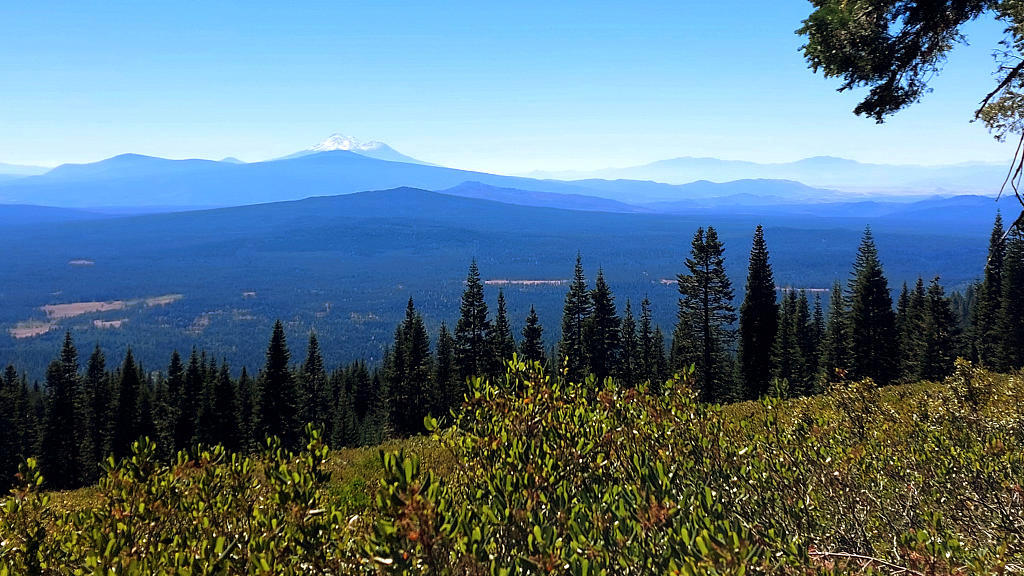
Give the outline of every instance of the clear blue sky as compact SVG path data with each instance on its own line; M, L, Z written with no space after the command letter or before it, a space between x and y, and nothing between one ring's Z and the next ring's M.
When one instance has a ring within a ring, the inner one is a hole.
M857 95L835 93L836 83L812 74L803 63L795 30L811 8L804 0L608 2L602 1L437 2L377 0L313 2L163 3L131 2L0 2L0 162L39 164L90 161L126 152L175 157L266 159L308 147L333 132L385 141L400 151L425 160L458 167L502 172L623 166L686 155L779 162L823 153L876 162L941 163L975 160L1007 161L1011 145L995 143L982 126L968 123L976 102L993 86L991 50L1001 36L999 24L979 21L967 30L973 45L956 50L925 101L882 126L851 114Z

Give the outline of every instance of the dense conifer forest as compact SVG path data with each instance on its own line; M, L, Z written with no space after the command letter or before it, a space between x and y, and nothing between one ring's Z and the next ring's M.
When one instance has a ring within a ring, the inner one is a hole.
M316 333L310 333L302 357L293 356L280 321L274 326L260 370L234 369L210 350L172 351L166 367L139 366L129 349L124 358L108 359L99 346L83 355L68 333L43 382L31 382L13 366L7 366L0 381L0 425L7 431L0 446L0 478L9 486L21 461L36 455L49 488L73 488L95 483L107 454L122 459L138 437L152 438L162 459L196 445L223 445L229 450L252 452L269 436L277 436L287 449L299 446L305 424L313 424L333 447L359 447L423 432L423 418L431 414L443 421L463 402L467 381L478 376L499 378L513 355L577 382L610 378L626 388L647 382L654 390L676 373L691 373L696 394L702 402L727 403L766 397L793 398L822 393L833 382L869 378L878 385L948 377L958 355L995 370L1010 371L1024 367L1024 311L1024 236L1015 228L1007 234L996 216L982 282L947 297L938 277L902 286L894 303L870 229L865 229L846 287L837 281L825 305L821 294L775 288L768 242L760 226L754 231L744 296L738 310L733 306L735 289L724 272L723 247L713 227L698 228L678 278L678 318L669 340L653 322L650 301L643 300L635 317L633 302L617 303L600 269L591 285L580 253L565 299L560 342L548 349L537 314L531 310L520 335L513 334L501 291L492 309L486 301L478 265L470 263L458 318L431 338L412 297L383 361L375 366L362 361L331 368L324 365Z

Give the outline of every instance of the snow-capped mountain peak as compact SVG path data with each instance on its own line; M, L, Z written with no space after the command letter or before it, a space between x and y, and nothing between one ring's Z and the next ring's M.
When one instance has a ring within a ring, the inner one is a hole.
M341 134L335 133L315 146L309 149L310 151L319 152L341 150L359 152L379 149L384 146L381 142L372 141L363 143L354 138L349 137Z

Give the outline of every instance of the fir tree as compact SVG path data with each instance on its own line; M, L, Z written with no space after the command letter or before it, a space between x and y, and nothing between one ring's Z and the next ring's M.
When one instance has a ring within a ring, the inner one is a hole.
M300 396L302 404L300 420L303 424L311 423L323 432L326 438L330 438L332 421L329 417L334 402L329 387L328 377L323 362L316 333L311 331L309 338L306 358L301 367L301 382L302 388Z
M168 417L170 421L171 434L173 441L172 452L186 448L191 438L191 433L188 429L182 413L184 405L184 386L185 370L179 354L176 349L172 354L168 367L167 376L167 391Z
M924 352L923 330L924 332L927 310L926 291L922 277L918 277L914 289L908 293L907 301L904 307L902 317L897 313L900 376L907 380L916 380L922 378L922 368L921 364Z
M1005 258L1002 273L1002 294L997 325L997 330L1000 353L996 368L1008 371L1024 367L1024 234L1019 227L1013 227L1007 237Z
M937 276L931 281L927 294L925 321L922 332L923 341L921 367L921 378L936 381L944 378L952 372L955 359L956 320L949 300L947 298Z
M591 315L586 325L585 337L587 349L586 353L590 367L590 373L594 374L599 382L612 375L615 371L621 346L619 330L620 321L617 314L612 293L604 278L603 271L599 270L595 283L595 287L591 294Z
M850 288L850 311L851 375L855 378L870 378L880 385L888 384L895 376L898 362L897 338L892 300L870 229L866 228L864 233L854 265Z
M455 341L448 329L446 323L442 321L437 338L434 380L437 392L435 406L431 413L438 417L447 416L450 410L454 409L461 403L463 385L458 376L455 358Z
M387 364L388 386L390 394L391 412L391 422L397 434L407 435L423 431L423 419L429 412L436 397L433 387L432 374L433 370L429 339L422 318L416 311L411 297L407 306L405 319L396 331L394 346Z
M91 471L95 464L88 461L89 453L83 453L82 447L85 434L84 421L84 404L81 391L78 358L70 333L66 332L60 356L49 365L46 375L45 417L40 442L40 466L50 488L65 489L81 486L92 477Z
M678 274L679 303L678 322L673 339L673 368L679 370L690 364L694 364L701 397L708 401L722 401L733 396L727 349L733 338L731 325L737 318L732 304L733 290L724 269L723 247L714 228L709 226L706 231L700 227L692 240L690 257L685 262L688 274Z
M664 357L663 340L657 340L654 328L649 298L645 296L641 304L640 324L638 330L639 352L637 381L650 383L654 389L660 386L665 375L658 367L658 356Z
M260 422L259 428L261 436L278 436L285 448L294 448L299 444L301 425L299 418L299 395L295 381L289 366L290 356L282 324L279 319L275 323L266 354L266 362L261 376L260 395Z
M199 411L203 396L205 380L205 351L202 357L194 346L184 372L178 412L178 424L176 428L176 440L181 448L190 448L199 440Z
M631 388L637 385L641 370L641 347L637 332L636 322L632 312L630 301L627 299L624 309L622 320L619 331L621 340L621 344L617 371L619 384Z
M236 386L230 374L230 367L224 359L218 372L213 389L213 400L212 404L214 419L214 435L217 442L232 450L238 450L241 446L240 423L240 407Z
M587 374L589 363L587 352L586 329L591 314L592 302L584 273L581 254L578 253L574 269L574 275L565 299L561 329L562 333L559 349L559 361L562 369L566 370L566 377L571 381L580 382Z
M127 351L119 373L115 424L113 433L111 450L116 458L123 458L131 453L131 444L140 437L142 430L142 422L140 406L142 391L142 386L139 373L130 347Z
M489 373L493 376L497 376L504 372L504 363L512 358L516 351L516 344L507 312L505 299L502 291L498 290L497 307L494 322L489 326L488 339L492 361Z
M238 382L238 403L239 447L246 452L256 448L255 428L255 415L256 393L253 382L247 371L243 365Z
M762 227L758 225L755 231L749 262L745 296L740 308L739 319L739 340L738 357L741 382L745 387L747 399L755 399L766 395L771 384L772 366L772 351L778 329L778 306L776 302L776 288Z
M487 336L489 331L488 311L484 297L483 286L476 262L474 259L470 265L460 307L460 317L455 328L455 355L461 380L486 374L490 366L491 353L489 349Z
M997 212L989 242L987 259L984 271L984 278L978 294L974 310L973 339L978 361L984 366L997 367L1001 366L1000 357L1001 348L1000 333L1000 315L1002 311L1003 285L1003 270L1006 257L1006 245L1001 215Z
M823 346L825 339L825 320L820 293L815 293L814 306L812 316L812 326L814 365L813 377L814 379L813 392L818 393L822 392L820 385L820 379L822 368L822 362Z
M824 379L828 382L833 382L838 379L842 379L849 368L849 336L846 311L845 297L840 282L836 280L832 287L829 304L829 311L821 353L821 365Z
M101 462L107 454L110 446L111 426L113 419L111 409L113 402L112 390L106 369L105 357L98 343L88 359L83 385L88 414L90 443L93 449L90 460L94 462Z
M543 329L540 323L539 318L533 306L531 306L529 315L527 317L522 333L522 339L520 345L520 353L523 359L528 362L538 362L542 364L546 363L545 353L543 341Z
M799 395L803 393L804 358L800 344L799 315L799 301L795 290L789 289L783 296L779 318L777 336L773 349L774 378L780 383L784 382L787 395Z
M820 343L815 338L815 329L811 315L810 304L805 290L800 290L797 302L795 322L796 334L801 361L801 370L799 374L799 381L795 383L797 385L793 391L799 395L808 395L814 393L815 380L818 369L818 348Z

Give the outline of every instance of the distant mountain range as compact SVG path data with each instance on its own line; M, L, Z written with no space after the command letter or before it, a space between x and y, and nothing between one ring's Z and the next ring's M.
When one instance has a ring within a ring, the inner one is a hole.
M171 160L128 153L95 163L61 165L44 174L0 182L0 203L19 203L73 208L163 206L236 206L406 186L432 190L453 190L459 195L497 199L525 205L619 212L651 211L655 208L642 205L655 202L673 202L676 210L687 202L732 196L731 205L743 194L757 204L770 197L773 202L807 202L835 200L842 196L833 191L816 189L791 181L752 180L720 184L705 182L677 185L638 181L585 180L570 182L514 177L467 171L431 165L382 160L344 149L298 155L287 159L249 163L203 160Z
M992 193L1001 181L999 164L969 164L935 167L877 165L824 156L783 164L762 164L705 158L678 158L632 168L600 171L598 177L567 180L509 176L462 170L429 164L400 153L382 142L362 142L336 133L315 146L279 159L248 163L229 157L219 161L195 159L174 160L128 153L88 164L65 164L49 170L33 167L0 165L0 203L139 213L182 210L187 208L239 206L391 188L411 187L526 206L625 213L702 213L724 209L753 213L777 210L808 210L804 205L870 202L905 202L935 195L952 196L968 193ZM542 176L578 177L583 173L538 174Z
M828 156L819 156L786 163L760 163L696 157L685 157L663 160L639 166L588 171L534 172L528 177L576 180L589 178L649 180L675 184L704 180L722 182L745 179L781 179L798 181L811 186L837 188L848 190L869 190L893 193L902 191L994 194L1003 181L1008 166L1000 163L969 163L933 166L872 164Z
M362 142L350 137L335 133L311 148L284 157L281 159L290 159L321 152L340 151L348 151L368 157L388 161L427 165L432 165L403 154L395 150L386 144L378 141Z

